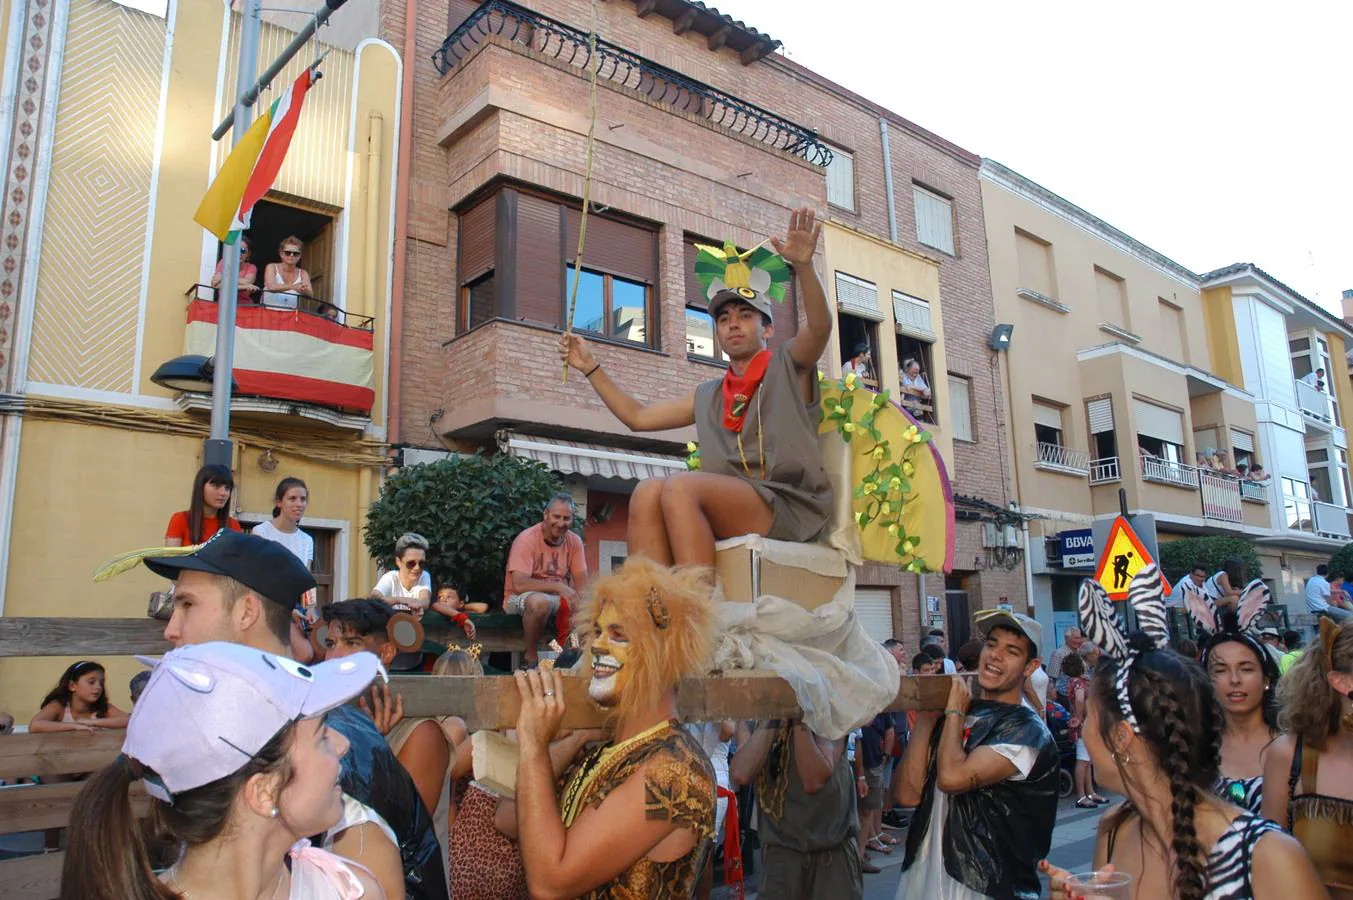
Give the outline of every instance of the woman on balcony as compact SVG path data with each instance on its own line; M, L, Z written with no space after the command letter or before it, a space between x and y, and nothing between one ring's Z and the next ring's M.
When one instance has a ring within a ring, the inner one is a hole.
M229 468L219 465L206 465L200 468L194 480L189 509L173 514L166 529L165 547L189 546L203 543L223 528L239 532L242 526L228 514L234 487L233 474Z
M292 236L283 240L279 246L280 261L265 267L263 303L268 306L291 309L296 309L299 295L313 296L313 289L308 272L299 266L304 245L298 237Z
M259 289L257 285L257 266L250 261L251 251L248 239L240 238L240 260L237 286L239 303L253 303ZM223 266L224 259L218 261L211 282L212 287L219 289L222 280Z

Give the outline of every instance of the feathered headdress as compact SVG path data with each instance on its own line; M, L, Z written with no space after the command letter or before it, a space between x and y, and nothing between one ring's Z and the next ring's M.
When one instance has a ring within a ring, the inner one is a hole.
M1122 716L1136 734L1142 732L1130 702L1130 681L1131 671L1138 654L1130 647L1121 619L1103 587L1093 579L1084 579L1078 597L1078 614L1084 636L1119 663L1115 681L1116 694ZM1153 563L1141 569L1129 584L1127 602L1135 614L1138 628L1148 636L1154 649L1161 649L1170 645L1164 600L1164 581L1159 567Z
M708 245L696 244L698 252L694 273L709 301L723 291L733 291L748 301L764 295L777 302L784 302L791 274L787 261L762 244L741 254L731 242L725 242L721 248Z

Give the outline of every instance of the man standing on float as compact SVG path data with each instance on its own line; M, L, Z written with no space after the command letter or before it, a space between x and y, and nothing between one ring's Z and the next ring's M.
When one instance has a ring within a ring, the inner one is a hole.
M775 253L760 247L741 255L728 243L721 249L701 246L695 274L705 288L719 346L730 362L725 377L702 383L681 398L642 403L616 384L593 356L585 340L566 333L560 341L560 357L585 375L608 408L632 431L660 431L696 425L701 470L641 481L629 502L628 549L666 565L714 565L716 540L755 533L779 540L805 542L818 538L830 520L831 486L822 463L818 440L820 396L815 368L832 334L832 320L822 284L812 264L822 229L809 209L793 211L786 237L769 239ZM789 263L797 277L806 319L794 336L773 351L766 348L774 331L772 300L783 301Z

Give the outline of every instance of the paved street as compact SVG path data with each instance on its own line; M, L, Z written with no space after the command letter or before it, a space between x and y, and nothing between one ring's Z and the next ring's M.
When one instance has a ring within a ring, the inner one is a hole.
M1063 800L1060 805L1057 824L1054 832L1050 859L1054 864L1072 871L1088 870L1092 863L1096 826L1102 810L1083 810L1075 808L1072 800ZM883 869L882 873L865 876L865 900L894 900L899 882L902 852L899 846L892 855L886 856L874 854L873 859ZM748 898L758 897L756 893L749 892Z

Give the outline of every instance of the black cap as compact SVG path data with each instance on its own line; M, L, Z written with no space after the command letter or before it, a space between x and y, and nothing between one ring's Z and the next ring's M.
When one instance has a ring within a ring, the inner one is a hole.
M298 557L281 544L251 535L223 529L193 553L189 555L145 558L144 563L155 574L173 580L184 570L205 572L230 577L261 595L290 609L300 603L303 595L317 585L315 578Z

